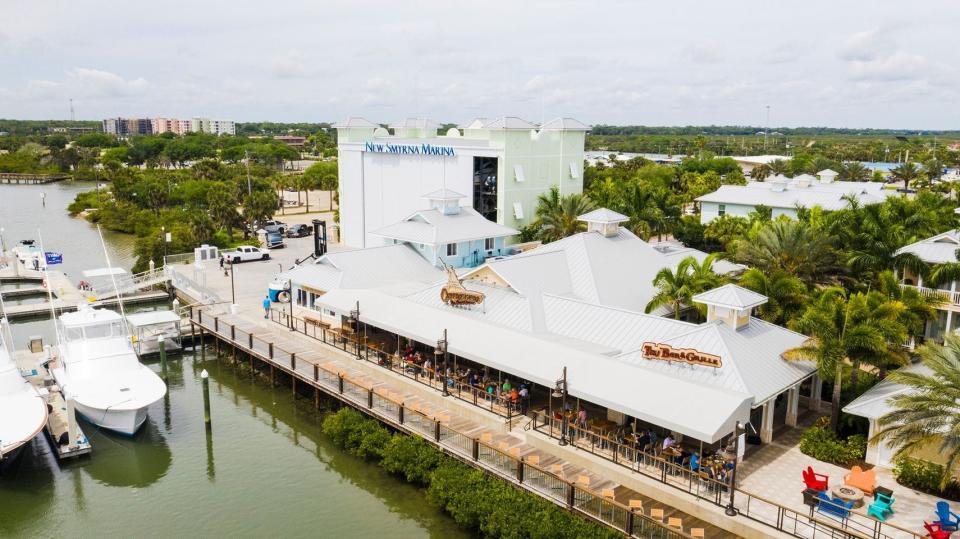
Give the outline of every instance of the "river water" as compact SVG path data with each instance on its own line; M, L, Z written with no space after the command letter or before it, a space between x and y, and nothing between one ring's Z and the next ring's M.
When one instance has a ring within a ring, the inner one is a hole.
M0 478L0 537L73 536L209 536L454 537L468 536L454 522L428 503L423 492L336 448L319 430L320 416L314 411L312 399L294 398L289 387L271 387L216 361L208 348L206 363L189 351L170 362L169 397L150 408L147 425L132 439L112 435L82 424L94 447L91 456L59 465L42 436L34 440L8 475ZM0 186L0 221L7 242L35 236L39 226L47 249L64 253L64 270L78 279L80 270L104 266L96 228L65 215L65 208L77 191L92 187L67 183L43 186ZM32 320L12 324L15 346L24 347L28 336L41 335L49 344L54 334L49 320ZM129 268L133 262L131 237L105 233L112 261ZM213 427L208 435L202 420L202 398L199 373L204 367L210 372ZM46 192L46 208L40 207L40 190Z

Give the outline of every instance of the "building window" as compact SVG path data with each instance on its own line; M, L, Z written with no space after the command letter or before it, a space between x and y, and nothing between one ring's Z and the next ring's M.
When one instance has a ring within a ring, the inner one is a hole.
M570 164L569 162L570 178L573 179L577 179L579 176L578 168L576 164L576 163L571 162Z
M488 251L492 251L495 247L495 239L493 238L486 238L484 241L484 249Z
M722 216L726 214L725 213L726 209L725 204L719 204L718 207L718 216Z
M524 182L525 180L524 173L522 165L516 164L518 165L514 165L515 179L518 182Z
M515 219L523 219L524 217L522 205L520 202L514 202L513 207Z
M456 256L457 254L457 244L455 243L449 243L451 244L447 244L446 251L447 256Z

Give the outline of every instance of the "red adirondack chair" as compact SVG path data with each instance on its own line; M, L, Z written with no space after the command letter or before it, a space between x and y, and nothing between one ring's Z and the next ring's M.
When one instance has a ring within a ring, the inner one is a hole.
M813 471L812 467L809 467L802 472L803 478L807 488L813 489L819 491L826 491L829 487L829 477L823 474L818 474Z
M949 539L951 535L951 532L943 530L940 523L934 523L924 522L924 527L927 531L929 535L932 539Z

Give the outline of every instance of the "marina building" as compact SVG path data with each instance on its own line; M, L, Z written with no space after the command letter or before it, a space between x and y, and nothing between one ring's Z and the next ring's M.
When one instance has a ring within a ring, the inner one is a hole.
M558 118L538 126L516 117L503 117L490 120L481 118L438 134L439 125L429 120L409 119L384 127L361 118L352 117L337 124L341 224L341 242L356 248L380 245L384 238L373 233L423 210L421 195L446 188L463 196L460 203L488 220L513 229L519 229L533 221L537 197L557 184L562 195L583 192L584 143L587 126L571 118Z
M627 218L603 208L580 217L588 223L588 231L504 258L492 258L475 268L463 268L451 279L407 242L326 255L289 273L296 301L312 310L311 323L353 336L375 350L399 356L401 349L422 349L431 354L440 337L454 373L477 372L533 385L533 394L544 398L564 371L568 394L578 407L618 428L656 428L715 447L730 439L736 423L748 424L763 442L771 441L776 425L796 425L802 385L809 388L813 403L819 403L819 384L813 364L783 360L783 352L801 345L807 337L750 316L753 309L767 301L766 297L730 284L694 297L707 314L705 323L693 323L643 311L653 295L652 278L662 267L673 267L693 251L672 246L660 251L618 225ZM460 303L448 301L450 288L463 289L478 301ZM716 271L736 271L733 265Z
M838 174L830 169L818 172L817 177L805 174L790 178L780 175L761 181L750 182L746 185L723 185L717 190L695 199L701 204L701 223L706 224L721 216L728 215L746 217L759 206L771 207L774 218L784 215L796 219L798 208L820 207L826 210L838 210L848 207L847 197L853 197L863 205L879 203L898 192L886 189L884 183L872 182L841 182L835 181Z

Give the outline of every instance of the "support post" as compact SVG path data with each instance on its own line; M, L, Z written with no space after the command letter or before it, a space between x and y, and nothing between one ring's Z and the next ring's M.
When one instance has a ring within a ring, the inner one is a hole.
M372 409L373 407L373 398L374 394L373 389L368 389L367 402L367 404L368 408Z
M762 419L760 433L761 442L765 444L772 442L773 430L774 404L776 400L772 399L763 404L762 413Z
M338 373L338 392L341 394L345 393L344 392L344 378L342 373Z
M208 429L211 425L210 401L209 392L209 373L204 369L201 373L202 387L204 406L204 422Z
M524 480L524 469L525 463L522 457L517 461L517 469L516 476L518 483L522 484Z
M405 408L403 403L401 403L398 408L398 418L399 424L403 425L404 423L404 408Z
M575 487L573 483L568 482L567 503L568 506L571 510L574 506L575 498Z
M199 327L200 338L200 342L201 360L205 362L205 355L204 336L204 332L202 326ZM203 311L198 311L201 312Z
M274 347L272 342L271 342L269 343L268 344L268 357L271 359L275 358L274 357Z
M822 392L822 382L819 374L815 374L811 379L811 391L810 398L808 402L808 407L811 411L818 412L820 411L820 407Z
M475 438L472 441L472 457L475 462L479 459L479 439Z
M161 366L162 378L166 384L168 380L167 358L165 347L165 341L163 335L158 335L157 340Z
M788 427L796 427L798 418L799 392L799 386L788 388L787 397L787 409L785 422Z
M250 333L248 335L248 347L252 352L253 348L253 335L254 334Z
M440 442L440 431L441 433L440 425L441 425L439 420L434 420L434 438L436 442Z
M290 356L291 361L290 364L291 366L291 370L296 371L296 357L295 353L291 353Z
M319 368L318 364L314 364L313 367L313 375L314 381L318 381L319 377Z
M236 340L236 336L235 331L236 328L234 324L231 324L231 341L235 341Z
M219 319L215 315L214 320L214 328L215 332L219 333L219 323L218 325Z

